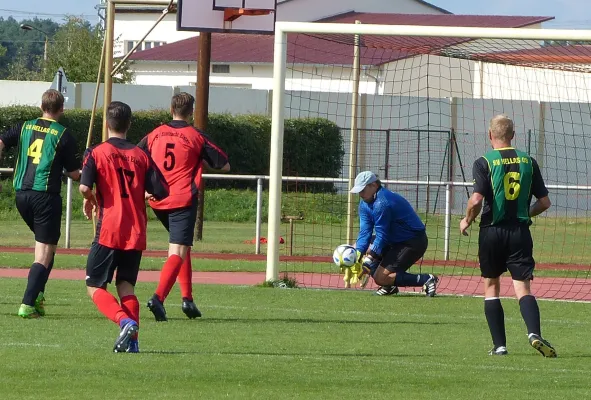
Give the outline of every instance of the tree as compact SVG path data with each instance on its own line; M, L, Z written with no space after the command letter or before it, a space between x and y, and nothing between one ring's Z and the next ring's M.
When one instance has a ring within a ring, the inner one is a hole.
M38 71L40 67L37 63L38 58L43 56L45 35L37 30L27 31L23 31L20 27L20 23L31 25L47 33L50 39L59 28L59 24L49 19L26 19L19 22L10 16L8 19L0 18L0 79L9 79L9 73L14 74L15 68L20 70L24 65L28 70ZM13 62L18 62L19 66L11 66Z
M62 67L69 81L74 82L96 82L100 62L103 39L104 35L99 25L91 26L89 22L79 18L70 17L64 25L57 31L49 45L47 61L44 65L43 75L45 80L51 81L58 69ZM130 63L126 63L121 69L121 73L112 80L117 83L128 83L132 81L134 75L129 69ZM114 61L115 66L118 61ZM105 78L101 77L101 82Z
M19 49L16 56L8 66L5 75L5 79L9 80L30 81L40 81L44 79L43 75L40 71L40 68L36 65L41 65L42 60L40 56L33 57L33 61L27 54L24 49ZM32 61L34 68L29 68Z

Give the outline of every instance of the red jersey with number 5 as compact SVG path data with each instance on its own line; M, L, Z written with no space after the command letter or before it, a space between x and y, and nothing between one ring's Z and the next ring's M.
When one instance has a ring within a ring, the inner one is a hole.
M99 244L113 249L124 250L145 250L147 221L145 201L145 191L159 198L164 198L168 193L168 188L164 178L147 153L126 140L117 138L112 138L103 143L88 149L85 153L82 172L81 183L91 188L96 184L96 197L99 204L97 230L95 239Z
M164 209L168 210L188 207L192 205L194 199L202 188L202 162L206 161L213 169L222 169L228 161L227 155L202 132L184 121L175 120L157 128L145 137L137 146L147 151L162 172L170 188L170 194L166 199L158 201L150 201L150 206L155 209Z

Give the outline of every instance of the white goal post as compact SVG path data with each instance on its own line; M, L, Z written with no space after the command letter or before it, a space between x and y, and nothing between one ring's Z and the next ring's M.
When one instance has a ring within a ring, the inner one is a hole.
M270 153L270 161L268 242L266 274L266 280L276 280L279 276L279 245L281 214L283 154L284 130L284 115L287 62L287 33L315 34L364 35L459 38L472 39L497 39L565 41L591 41L591 30L518 29L512 28L485 28L421 26L385 25L286 22L277 22L275 26L273 91L272 104L272 125Z

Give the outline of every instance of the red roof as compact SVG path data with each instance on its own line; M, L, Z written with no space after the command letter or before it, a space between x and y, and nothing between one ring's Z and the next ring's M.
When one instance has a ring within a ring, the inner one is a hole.
M354 23L357 19L366 24L437 26L486 27L515 28L536 24L553 19L553 17L491 16L410 14L376 14L351 12L322 20L322 22L345 23ZM376 65L458 44L466 41L466 39L448 38L386 37L370 35L363 37L361 60L362 65ZM288 38L288 62L308 64L333 64L348 65L352 64L352 36L336 35L316 36L312 35L290 34ZM274 39L271 35L221 34L212 33L212 63L273 63ZM161 61L175 61L194 62L198 59L199 45L198 36L166 45L138 52L131 56L130 60Z

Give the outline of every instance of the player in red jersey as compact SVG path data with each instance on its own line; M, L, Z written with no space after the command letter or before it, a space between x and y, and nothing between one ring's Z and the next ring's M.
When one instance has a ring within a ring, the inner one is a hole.
M173 119L170 123L162 125L146 136L138 145L149 153L162 172L170 187L170 196L163 200L151 199L150 204L157 217L169 232L169 246L168 257L162 269L157 289L147 305L157 321L167 321L166 312L163 304L178 276L182 300L182 311L190 318L202 317L193 300L192 291L192 269L190 257L190 249L193 244L194 229L196 220L198 191L202 189L202 171L204 163L208 168L227 172L230 168L226 154L203 133L188 123L193 113L194 97L187 93L180 93L172 97L171 108Z
M168 196L168 186L161 173L146 152L126 140L126 134L130 126L132 114L131 108L127 104L119 102L111 102L107 112L107 122L109 138L106 142L88 149L85 153L80 188L80 192L84 197L84 213L87 218L91 218L93 211L98 213L96 236L92 244L87 262L86 275L87 292L101 313L120 326L120 333L115 343L114 352L139 352L137 333L139 326L139 303L133 289L137 280L142 253L146 248L146 237L147 219L145 201L145 193L149 193L155 199L162 200ZM117 269L116 284L117 292L121 303L105 289ZM96 193L92 192L96 185Z

